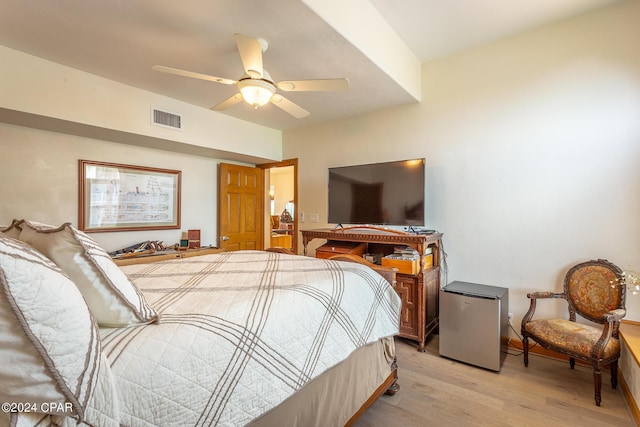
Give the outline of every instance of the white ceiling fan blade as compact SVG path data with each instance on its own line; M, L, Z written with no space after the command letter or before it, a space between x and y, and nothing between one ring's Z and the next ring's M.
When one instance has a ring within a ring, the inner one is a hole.
M237 83L234 80L223 78L213 76L174 68L158 65L152 65L152 70L176 75L193 78L215 82L229 85Z
M336 78L334 79L320 79L306 80L284 81L277 83L278 88L284 91L339 91L349 89L349 81L345 78Z
M245 71L251 78L263 78L263 70L262 49L260 40L236 33L235 36L238 49Z
M241 101L242 101L242 96L240 93L236 93L236 94L216 105L212 107L211 106L211 110L218 111L226 110L227 109L234 105L235 105Z
M303 118L309 115L310 113L301 107L289 100L278 94L272 96L270 101L272 104L280 108L294 117L299 118Z

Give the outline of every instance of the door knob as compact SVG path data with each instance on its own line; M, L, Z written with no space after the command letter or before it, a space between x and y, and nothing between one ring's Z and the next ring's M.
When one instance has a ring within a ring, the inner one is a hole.
M229 240L229 237L227 236L221 236L220 239L220 241L225 241Z

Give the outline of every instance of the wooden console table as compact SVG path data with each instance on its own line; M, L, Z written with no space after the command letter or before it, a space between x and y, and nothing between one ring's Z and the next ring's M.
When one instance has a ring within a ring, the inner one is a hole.
M330 242L354 242L367 244L365 252L387 254L392 253L395 246L403 245L411 247L417 250L419 254L424 255L427 248L431 248L433 259L433 265L424 267L424 256L420 256L420 267L416 274L397 273L395 290L401 298L402 305L399 336L418 342L418 351L424 351L426 339L433 333L438 333L440 274L442 233L426 234L412 234L394 230L372 229L362 229L329 229L301 230L303 238L304 254L307 255L307 247L309 242L315 239L324 239Z

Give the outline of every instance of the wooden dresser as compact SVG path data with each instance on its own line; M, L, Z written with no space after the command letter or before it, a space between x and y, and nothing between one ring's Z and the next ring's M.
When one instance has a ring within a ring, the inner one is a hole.
M415 274L397 272L395 289L401 298L402 305L399 336L418 342L418 351L424 351L426 339L433 333L438 333L440 273L442 234L413 234L400 231L374 228L332 229L302 230L304 253L307 256L307 247L309 242L315 239L325 239L328 243L316 249L316 257L326 258L339 253L347 253L361 255L365 253L379 253L384 255L392 253L395 246L407 246L416 249L421 255L431 251L432 266L425 266L424 261L426 257L422 256Z

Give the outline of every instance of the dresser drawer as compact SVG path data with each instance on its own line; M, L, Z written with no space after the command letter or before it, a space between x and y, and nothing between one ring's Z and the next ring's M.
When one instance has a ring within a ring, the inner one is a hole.
M316 258L325 258L325 259L338 254L351 254L361 256L366 252L367 244L365 243L341 241L328 241L327 243L321 246L316 249Z

